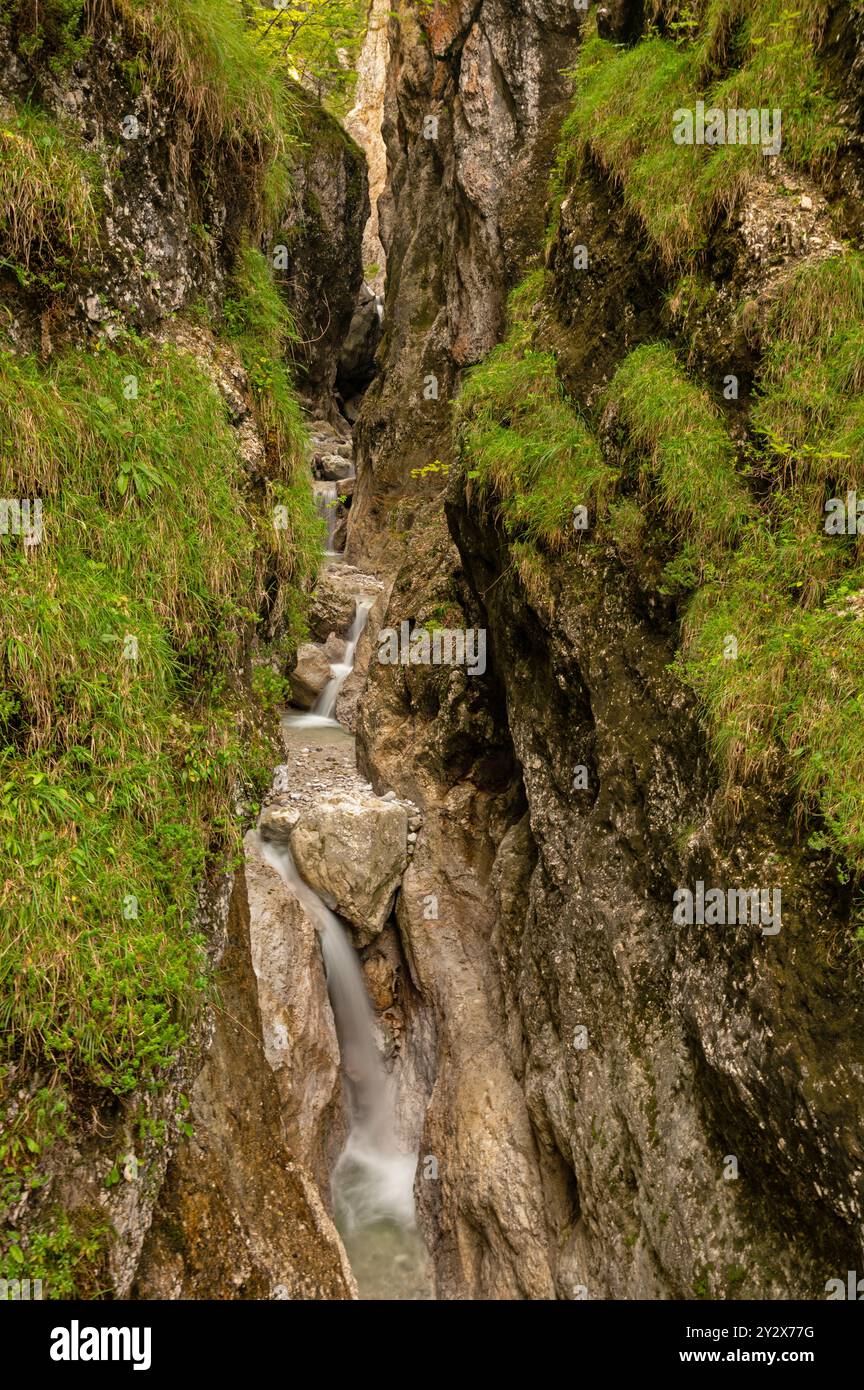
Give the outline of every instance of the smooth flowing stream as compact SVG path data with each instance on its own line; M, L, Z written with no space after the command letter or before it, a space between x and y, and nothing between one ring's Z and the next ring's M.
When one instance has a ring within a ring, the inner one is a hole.
M337 553L334 548L337 519L336 503L338 494L336 482L314 480L313 489L317 514L324 520L326 528L325 556L334 557Z
M264 857L274 866L298 898L319 935L340 1048L342 1066L350 1097L352 1122L348 1140L333 1172L333 1190L338 1224L349 1234L384 1220L409 1228L414 1226L413 1181L417 1155L401 1153L396 1140L390 1083L375 1041L373 1017L359 961L341 922L299 875L287 844L263 843Z
M290 714L285 718L288 724L296 729L341 728L335 717L337 700L346 681L353 670L357 645L365 628L372 605L372 600L364 598L356 601L355 616L346 641L346 648L342 662L331 664L329 681L322 691L309 714Z
M319 936L339 1044L350 1114L349 1136L334 1168L331 1181L334 1215L363 1299L425 1299L432 1296L428 1256L416 1223L413 1186L418 1154L403 1150L397 1139L394 1110L393 1079L386 1073L376 1039L374 1018L358 956L341 921L299 874L287 843L262 842L264 855L296 895ZM373 601L359 596L342 663L331 665L331 677L310 714L286 713L282 722L288 739L308 738L308 731L317 729L325 743L336 737L352 737L334 717L338 696L353 668L357 645L367 622Z

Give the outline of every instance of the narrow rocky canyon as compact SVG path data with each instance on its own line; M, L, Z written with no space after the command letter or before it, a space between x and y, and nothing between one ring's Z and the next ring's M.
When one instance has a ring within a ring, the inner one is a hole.
M51 1298L194 1301L831 1301L864 1261L864 1032L860 721L863 581L855 508L864 454L864 19L860 4L824 0L807 17L769 1L399 0L293 10L210 0L54 2L38 17L16 2L0 14L3 339L0 408L5 440L3 564L4 948L0 1002L8 1044L0 1062L1 1275L43 1281Z

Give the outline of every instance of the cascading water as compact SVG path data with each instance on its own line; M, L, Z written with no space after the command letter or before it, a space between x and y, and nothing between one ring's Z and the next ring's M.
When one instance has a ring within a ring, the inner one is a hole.
M325 554L329 557L333 557L338 553L335 549L335 532L337 524L337 483L330 481L324 481L314 480L313 489L317 513L325 523L326 531Z
M418 1154L400 1150L395 1131L392 1088L375 1041L373 1018L359 962L341 922L299 875L287 844L262 841L262 855L279 873L297 897L319 935L350 1105L350 1132L332 1175L332 1192L336 1222L343 1239L362 1298L422 1299L430 1296L430 1278L426 1250L417 1227L412 1189Z
M327 984L338 1035L343 1070L348 1085L351 1109L351 1131L333 1174L333 1193L338 1222L348 1236L383 1221L408 1229L414 1228L413 1179L418 1155L401 1153L396 1139L391 1088L374 1037L373 1016L357 956L339 919L299 875L288 845L263 842L263 856L278 871L299 900L318 933L325 965Z
M413 1189L418 1154L404 1151L397 1139L392 1078L386 1073L376 1040L374 1018L358 957L341 922L299 874L287 844L281 841L262 844L264 855L293 891L319 935L350 1109L349 1135L332 1173L332 1195L335 1216L362 1298L424 1299L431 1296L431 1277L426 1249L416 1224ZM285 714L282 722L287 736L302 738L312 728L325 743L351 737L334 716L339 695L354 666L357 646L368 620L373 600L358 595L342 662L331 665L331 677L310 714Z
M327 728L341 728L335 717L336 706L339 695L354 666L354 660L358 643L367 623L372 604L371 599L357 599L355 614L346 642L346 648L342 662L331 664L330 678L309 714L292 714L286 717L286 723L298 729Z
M367 622L372 603L368 598L356 601L355 616L348 636L343 662L331 665L331 679L325 687L313 708L312 713L326 719L334 719L337 700L344 684L353 669L357 645Z

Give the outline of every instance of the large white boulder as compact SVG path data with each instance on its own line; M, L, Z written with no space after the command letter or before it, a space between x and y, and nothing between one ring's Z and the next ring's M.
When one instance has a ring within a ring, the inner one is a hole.
M351 926L355 944L361 947L375 938L385 925L392 910L395 894L407 865L408 812L404 804L357 791L325 795L315 806L304 809L290 835L290 847L300 876Z

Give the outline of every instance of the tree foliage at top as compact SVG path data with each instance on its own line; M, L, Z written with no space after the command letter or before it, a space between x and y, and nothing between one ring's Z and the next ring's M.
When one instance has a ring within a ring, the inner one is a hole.
M258 34L258 41L269 55L288 67L290 74L306 88L314 91L319 100L325 100L342 112L350 105L356 78L356 60L365 31L367 6L365 0L275 0L275 3L243 5Z

